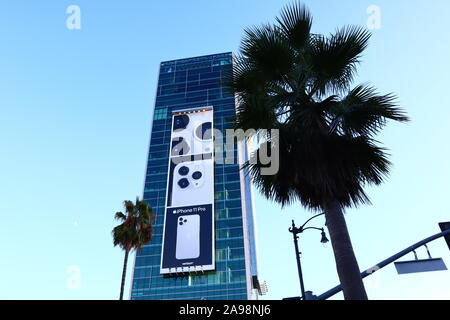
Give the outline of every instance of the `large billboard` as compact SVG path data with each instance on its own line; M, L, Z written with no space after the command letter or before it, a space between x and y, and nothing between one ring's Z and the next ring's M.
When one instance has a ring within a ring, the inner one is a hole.
M206 271L215 269L214 249L214 157L213 126L213 112L212 107L202 107L173 112L172 119L171 144L169 155L168 175L161 261L161 274L171 274Z

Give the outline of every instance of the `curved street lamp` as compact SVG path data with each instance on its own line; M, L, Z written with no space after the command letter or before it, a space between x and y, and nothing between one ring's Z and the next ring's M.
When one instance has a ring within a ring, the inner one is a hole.
M320 242L324 244L329 241L323 228L311 227L306 227L307 223L317 217L325 214L323 212L312 217L306 221L303 225L298 228L295 225L294 220L292 220L292 227L288 229L293 235L294 244L297 263L298 272L300 284L301 292L301 299L307 300L307 295L306 297L305 293L303 278L300 258L301 252L299 251L298 238L298 234L299 234L309 229L321 231L321 238Z

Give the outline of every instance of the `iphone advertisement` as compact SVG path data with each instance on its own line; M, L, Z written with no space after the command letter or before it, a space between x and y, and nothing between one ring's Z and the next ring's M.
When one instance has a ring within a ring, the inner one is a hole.
M213 113L212 106L173 112L172 120L171 145L170 144L167 188L166 199L167 199L165 215L161 261L161 274L172 274L207 271L215 269L214 252L214 196L213 127Z

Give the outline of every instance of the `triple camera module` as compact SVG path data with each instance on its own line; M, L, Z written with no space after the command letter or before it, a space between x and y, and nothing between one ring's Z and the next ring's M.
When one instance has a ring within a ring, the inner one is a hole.
M179 220L179 225L182 225L187 222L187 219L185 219L182 217L180 217Z
M211 158L206 160L185 161L173 167L173 176L170 184L170 188L172 196L169 199L169 206L174 206L174 207L190 205L197 203L201 204L206 203L212 199L213 199L213 162Z
M174 121L173 128L174 134L171 145L171 156L180 156L192 154L200 154L212 152L212 123L209 121L201 121L202 119L194 114L186 114L182 115L178 115L174 117Z
M183 189L187 188L190 184L189 180L187 177L183 177L185 178L181 178L178 182L178 185ZM179 168L178 173L182 176L188 176L190 172L190 169L186 166L181 166L183 167ZM202 176L202 172L197 170L198 171L194 171L190 176L194 181L196 183Z

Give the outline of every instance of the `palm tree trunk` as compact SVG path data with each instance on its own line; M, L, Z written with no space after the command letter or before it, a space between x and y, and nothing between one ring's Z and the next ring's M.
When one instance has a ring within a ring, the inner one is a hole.
M344 297L347 300L366 300L368 299L360 273L357 261L353 249L342 209L338 202L334 201L329 203L324 206L327 227L329 231L335 258L337 271L343 291Z
M118 299L123 300L123 295L125 283L126 275L127 264L129 252L129 250L126 250L125 253L124 264L123 266L122 279L121 283L120 298Z

